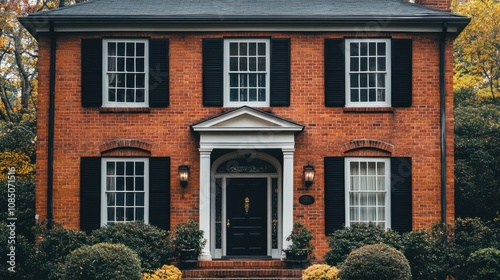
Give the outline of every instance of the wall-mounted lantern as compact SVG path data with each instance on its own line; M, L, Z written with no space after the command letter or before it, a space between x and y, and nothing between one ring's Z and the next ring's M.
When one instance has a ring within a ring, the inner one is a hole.
M315 172L314 166L313 166L308 163L309 164L305 165L303 171L304 181L306 188L308 188L312 185L314 180Z
M187 187L189 178L190 171L190 167L187 165L180 165L178 168L178 174L180 183L183 188Z

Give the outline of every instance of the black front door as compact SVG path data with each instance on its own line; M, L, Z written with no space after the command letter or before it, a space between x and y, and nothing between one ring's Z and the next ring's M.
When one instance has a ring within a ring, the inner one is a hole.
M267 178L232 178L227 180L226 207L226 234L227 250L226 254L229 256L267 256Z

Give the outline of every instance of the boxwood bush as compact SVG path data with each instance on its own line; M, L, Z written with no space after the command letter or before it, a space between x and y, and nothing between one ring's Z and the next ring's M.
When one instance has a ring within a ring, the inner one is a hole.
M91 246L85 245L70 253L59 267L58 278L62 280L82 280L86 279L101 280L116 280L131 279L129 280L141 279L142 274L140 260L135 252L122 244L99 243Z
M47 229L46 224L44 223L39 225L38 234L38 238L39 240L34 248L36 252L33 263L33 268L36 279L58 279L55 273L57 270L57 264L63 261L65 257L73 251L88 243L88 238L85 232L81 231L63 228L61 224L54 224L51 229Z
M355 250L350 253L340 269L339 278L343 280L392 280L396 279L401 280L411 280L412 278L409 263L402 253L387 244L380 243L380 244L367 245Z
M147 225L140 221L135 222L111 224L95 230L91 234L91 243L94 244L103 242L110 243L120 243L125 245L137 253L141 261L144 272L150 272L155 270L165 264L169 263L169 260L172 256L168 240L168 232L152 225Z
M472 253L467 260L467 264L469 268L469 279L474 280L500 280L500 250L493 248L484 248Z

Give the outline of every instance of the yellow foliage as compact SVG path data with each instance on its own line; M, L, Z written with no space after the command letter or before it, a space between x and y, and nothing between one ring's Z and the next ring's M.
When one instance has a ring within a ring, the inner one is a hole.
M35 174L35 165L31 163L30 158L26 155L18 152L7 151L3 152L0 152L0 180L5 180L8 172L9 168L14 167L16 171L16 176L20 178L27 179L32 179Z
M152 274L145 273L143 276L142 280L181 280L182 278L182 273L177 267L170 265L163 265L162 267L158 269Z
M457 38L455 41L455 76L457 83L455 87L458 88L464 87L489 90L490 97L495 98L499 91L500 81L500 21L498 17L500 14L500 2L493 0L453 0L452 5L452 11L459 14L467 16L471 18L471 22ZM474 80L466 75L477 76Z
M316 264L310 266L302 272L302 280L339 280L338 276L339 272L339 270L334 266L330 266L326 264Z

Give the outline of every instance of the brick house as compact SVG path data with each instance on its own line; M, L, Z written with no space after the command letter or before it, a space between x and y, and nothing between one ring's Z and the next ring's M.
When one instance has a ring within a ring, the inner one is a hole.
M452 41L468 23L467 18L449 13L450 0L422 0L417 4L396 0L236 0L91 0L83 3L33 14L19 20L39 41L39 87L36 210L42 219L54 219L67 227L89 231L109 223L139 220L167 229L190 218L198 221L208 241L200 260L210 260L224 257L259 256L280 258L294 222L299 221L314 231L315 254L321 258L327 250L327 235L336 229L360 222L370 222L402 232L427 227L438 220L452 222L454 217L452 57ZM178 179L188 171L187 182ZM314 171L314 177L309 181L309 171Z

